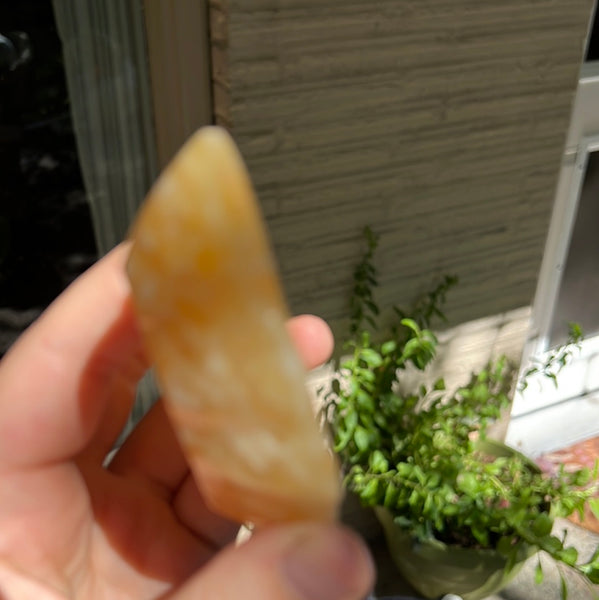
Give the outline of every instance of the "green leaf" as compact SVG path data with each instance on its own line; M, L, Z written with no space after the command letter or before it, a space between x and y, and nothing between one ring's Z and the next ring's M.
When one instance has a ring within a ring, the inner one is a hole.
M444 378L439 378L441 379L436 380L434 384L434 390L437 391L445 391L446 389L446 384Z
M408 318L404 318L400 321L403 326L404 326L411 330L417 335L419 335L421 331L421 329L418 325L413 319Z
M561 600L567 600L568 598L568 594L567 583L563 575L563 574L560 573L560 584Z
M599 520L599 498L590 498L588 501L588 505L594 516Z
M487 385L483 383L477 383L472 389L473 399L477 404L481 404L485 403L488 399L490 394L489 389Z
M479 486L476 475L468 472L464 472L459 475L457 479L457 485L458 489L462 491L471 497L476 497L479 491Z
M598 546L589 560L587 564L590 564L596 562L596 567L599 568L599 546Z
M494 374L494 378L497 380L501 380L504 374L504 370L506 366L506 358L505 356L501 356L495 363Z
M436 490L439 486L441 482L441 475L437 472L432 472L428 477L426 481L426 487L431 490Z
M567 564L571 566L575 565L578 559L578 551L573 547L567 547L562 550L559 554L560 560Z
M381 355L386 356L390 354L396 350L397 346L396 342L392 340L391 340L382 344L381 349Z
M384 429L388 428L389 423L387 417L382 413L378 411L376 411L373 415L374 422L380 427Z
M369 459L370 469L371 467L372 472L382 474L387 472L389 468L389 464L388 461L380 450L375 450L371 455Z
M562 543L558 538L554 536L550 536L540 542L540 547L548 553L552 555L560 551L562 547Z
M445 450L451 448L453 441L454 441L451 435L444 431L439 430L433 434L432 441L433 447L439 450Z
M421 351L422 343L420 339L416 338L412 338L408 340L404 346L401 359L406 360Z
M334 452L339 452L346 448L353 436L355 428L358 422L358 414L354 411L350 411L344 418L340 418L339 422L340 424L336 432L336 443L334 447Z
M417 464L412 468L412 473L413 477L417 480L420 485L424 486L426 482L426 476L424 472L421 467Z
M379 353L372 349L368 348L363 348L360 353L360 359L364 361L370 368L377 368L382 364L383 360Z
M580 324L573 322L568 323L569 333L569 343L574 344L580 342L584 335Z
M449 517L454 516L459 512L459 507L455 504L448 504L444 506L443 505L442 512L444 515Z
M389 482L386 488L383 502L384 506L391 509L395 507L399 493L398 488L391 482Z
M580 571L586 576L591 583L595 584L599 584L599 565L591 563L587 563L586 565L579 566Z
M485 529L479 528L473 525L471 531L476 540L485 548L489 543L489 538L488 531Z
M406 479L410 478L413 470L413 465L406 462L396 464L396 468L398 473L400 477Z
M375 382L376 378L376 377L375 373L368 369L360 369L359 372L359 378L369 383ZM361 383L359 381L359 379L357 383Z
M371 479L360 493L360 498L366 503L370 505L376 504L379 486L379 483L378 479Z
M428 494L425 499L423 509L422 509L424 514L426 515L430 515L431 510L433 506L433 496L430 494Z
M357 412L353 411L347 413L345 417L345 427L353 432L358 423L358 416Z
M371 395L370 395L363 390L359 389L356 397L358 408L363 411L370 413L375 413L375 404L374 400Z
M498 551L505 556L512 553L513 549L513 538L508 536L501 537L496 546Z
M420 502L420 498L421 498L419 494L415 489L410 495L409 499L408 500L408 504L413 508Z
M591 472L589 468L585 467L576 472L574 475L574 482L573 482L575 486L582 487L588 484L591 476Z
M546 536L550 534L553 526L553 521L551 517L546 513L540 513L535 519L532 526L532 530L535 536L540 538Z
M360 452L364 452L368 449L370 441L368 431L364 428L360 426L357 426L354 432L354 441L357 447Z
M542 583L544 576L541 563L540 561L540 557L539 556L537 565L535 569L534 582L538 585Z

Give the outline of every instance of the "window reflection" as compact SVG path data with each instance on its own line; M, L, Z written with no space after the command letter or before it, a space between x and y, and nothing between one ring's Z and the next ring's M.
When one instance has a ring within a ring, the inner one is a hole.
M597 233L599 226L599 152L592 152L589 156L568 253L564 269L559 293L552 321L550 336L550 344L554 346L564 341L567 333L567 322L572 321L579 323L583 328L586 337L599 333L599 237Z

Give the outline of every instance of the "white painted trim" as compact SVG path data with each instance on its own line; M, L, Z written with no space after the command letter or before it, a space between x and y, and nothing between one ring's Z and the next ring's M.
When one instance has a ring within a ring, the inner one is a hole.
M599 62L584 63L575 100L555 198L553 211L533 306L529 338L523 351L522 372L527 368L532 357L542 358L548 350L550 330L576 216L589 154L599 150ZM535 455L569 445L599 434L599 378L592 374L599 369L599 335L583 342L581 351L561 373L557 390L550 380L538 377L531 380L526 391L515 396L507 441L519 447L527 454Z
M550 226L533 309L531 335L527 357L539 355L548 350L549 333L561 282L576 216L589 153L599 150L599 135L582 139L580 143L573 162L571 153L565 153L557 194Z
M542 361L549 351L549 334L575 220L585 172L590 152L599 151L599 135L585 138L581 141L573 162L565 157L558 187L558 194L550 228L531 321L531 334L524 349L521 374L527 369L533 356ZM599 356L599 335L583 341L580 352L576 354L571 363L562 370L559 377L559 388L556 388L550 380L535 376L530 380L529 385L523 393L516 393L512 411L512 418L518 418L531 413L537 413L545 407L549 407L570 399L597 392L599 388L599 381L589 374L589 364L595 366L594 357ZM594 419L599 421L597 414Z
M524 369L531 357L543 354L548 348L549 332L561 281L563 265L566 259L580 195L584 172L589 152L596 150L599 139L599 61L583 64L575 101L554 202L553 211L533 305L529 338L524 348L522 364Z
M546 320L543 324L542 346L539 350L548 351L549 330L552 323L571 240L579 204L590 152L599 151L599 135L583 139L579 145L576 155L573 171L570 178L570 189L567 197L562 224L562 233L557 240L553 240L555 249L554 266L556 273L551 284L551 306L545 315Z
M519 449L529 456L536 456L572 445L586 439L599 435L599 394L591 394L555 404L549 407L544 407L540 410L512 418L509 425L506 439L507 443Z

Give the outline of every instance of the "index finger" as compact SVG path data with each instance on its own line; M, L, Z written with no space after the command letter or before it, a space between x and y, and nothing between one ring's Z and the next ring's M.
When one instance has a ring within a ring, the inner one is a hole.
M137 326L124 267L129 248L125 244L118 247L97 263L68 288L20 338L0 364L0 466L19 466L45 464L70 458L84 449L92 439L99 439L102 447L109 446L125 423L133 401L137 382L147 367ZM111 418L103 420L108 410Z
M122 244L97 263L68 288L21 337L0 363L0 467L41 465L69 459L85 450L93 450L100 462L109 450L126 423L134 399L137 384L147 367L133 306L125 265L129 251L129 244ZM306 316L289 321L289 332L307 369L326 361L334 344L330 331L319 318Z

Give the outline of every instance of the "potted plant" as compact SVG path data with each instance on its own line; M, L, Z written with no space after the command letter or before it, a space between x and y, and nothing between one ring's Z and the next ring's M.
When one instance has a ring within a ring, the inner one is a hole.
M396 318L385 337L378 327L379 310L372 293L377 283L373 257L379 238L366 228L367 252L354 271L350 334L346 347L350 354L340 366L324 396L323 411L344 468L346 486L366 506L372 507L384 528L391 553L405 579L426 598L438 598L448 593L460 594L465 600L479 600L502 588L512 578L524 560L541 550L593 583L599 583L599 547L588 562L579 563L577 550L552 532L555 518L582 511L588 501L596 511L591 480L597 476L585 469L567 473L563 468L555 477L547 477L531 460L504 444L486 437L490 425L509 409L515 368L502 356L474 375L466 385L449 391L442 380L410 390L402 390L402 378L407 368L424 371L434 358L438 342L430 328L433 318L444 318L441 307L456 278L447 277L408 312L394 308ZM580 340L580 328L572 326L570 344L555 351L546 363L532 366L528 373L542 372L553 378ZM535 579L540 582L544 575L539 561ZM563 596L568 592L562 574Z

